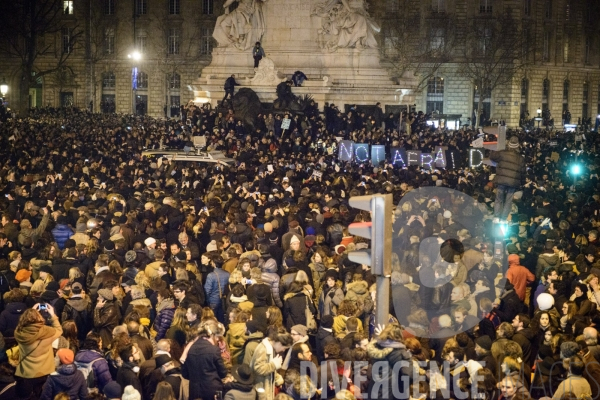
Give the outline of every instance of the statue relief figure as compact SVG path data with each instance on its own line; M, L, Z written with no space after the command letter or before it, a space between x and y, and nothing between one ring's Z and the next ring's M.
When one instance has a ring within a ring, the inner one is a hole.
M217 41L219 47L228 47L232 46L240 50L248 50L252 48L256 42L260 41L265 31L265 21L262 7L265 0L237 0L237 8L231 9L230 8L236 0L226 0L224 4L224 14L218 17L213 34L214 39Z
M322 48L333 52L339 48L355 48L359 49L368 48L376 48L378 45L374 35L380 31L379 25L372 20L367 11L368 6L365 0L324 0L317 4L312 10L312 14L321 17L321 27L319 30L319 41Z

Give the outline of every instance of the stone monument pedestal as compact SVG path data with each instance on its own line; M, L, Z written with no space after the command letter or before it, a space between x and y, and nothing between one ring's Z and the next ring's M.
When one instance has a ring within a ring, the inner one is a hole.
M264 33L261 40L266 56L261 62L259 70L255 71L253 65L252 48L239 50L239 44L231 45L220 43L221 47L217 47L212 51L212 63L202 71L202 75L194 84L194 90L197 101L210 102L214 107L224 96L223 84L231 74L235 74L238 83L255 91L262 102L273 102L276 97L275 88L282 80L290 79L294 72L300 70L308 76L302 87L293 87L292 92L297 95L311 94L322 111L325 102L334 103L342 109L344 104L371 105L381 102L385 110L385 105L403 105L415 103L413 91L417 82L413 79L392 80L387 70L380 65L379 48L364 48L358 43L350 47L338 47L334 49L323 44L325 40L331 41L331 35L323 35L323 22L321 17L310 14L322 2L314 0L269 0L261 4L264 23ZM267 59L271 60L277 75L277 79L266 80L251 79L265 67L261 64ZM341 2L336 7L342 7Z

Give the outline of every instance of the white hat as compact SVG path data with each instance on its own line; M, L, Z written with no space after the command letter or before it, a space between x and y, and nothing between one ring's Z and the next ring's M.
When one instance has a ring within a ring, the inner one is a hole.
M217 244L215 240L212 240L207 246L206 248L207 252L217 251L218 249Z
M299 238L295 235L293 235L290 241L290 244L295 243L300 243L300 242Z
M449 219L452 217L452 213L448 210L446 210L445 212L444 210L443 216L444 218Z
M145 238L144 244L148 247L156 243L156 240L154 238L150 237L149 236L146 240Z
M548 310L553 307L554 303L554 299L552 295L548 293L542 293L536 298L540 310Z
M141 400L141 394L131 385L129 385L124 388L124 392L121 398L123 400Z

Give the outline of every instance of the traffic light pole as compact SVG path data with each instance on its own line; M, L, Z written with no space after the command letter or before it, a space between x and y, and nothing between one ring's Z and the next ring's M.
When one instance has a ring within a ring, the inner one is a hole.
M371 266L372 272L376 279L376 297L375 301L376 313L376 324L384 325L389 323L390 295L391 255L392 237L392 194L372 195L352 197L349 202L350 206L371 212L371 222L350 224L349 233L371 239L371 251L358 251L349 253L349 259L354 262Z

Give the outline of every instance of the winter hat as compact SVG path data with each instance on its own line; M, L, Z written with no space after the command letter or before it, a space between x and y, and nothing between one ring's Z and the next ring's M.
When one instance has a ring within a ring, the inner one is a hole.
M132 250L129 250L125 255L125 261L129 263L130 263L134 262L137 256L136 252Z
M469 374L469 378L471 382L475 382L474 378L479 370L483 369L483 366L478 362L473 360L469 360L466 364L466 367Z
M77 223L76 226L76 232L79 233L85 233L86 229L86 223Z
M114 298L114 296L111 290L109 289L101 289L96 293L104 299L108 301L112 301Z
M123 400L141 400L141 394L131 385L129 385L125 387L124 392L121 398Z
M46 291L50 291L55 292L62 288L60 287L59 282L54 281L50 281L46 286Z
M72 248L76 247L77 242L73 239L67 239L64 244L64 247L65 249Z
M330 278L337 280L339 272L332 268L331 268L326 271L324 276L323 279L325 281Z
M246 322L246 328L249 333L254 333L260 331L261 329L259 322L255 320L249 320L247 321Z
M73 364L74 360L74 354L72 350L67 348L62 348L58 350L56 354L62 364Z
M295 331L302 336L306 336L308 331L307 327L303 325L299 324L292 326L291 331L290 329L290 333L292 330Z
M306 230L306 235L315 235L316 233L315 229L312 227L308 227Z
M159 368L168 363L172 361L172 359L169 355L165 354L160 354L162 355L158 355L155 359L156 364L156 368Z
M485 335L484 336L478 337L475 341L475 343L484 349L488 351L491 351L492 341L489 336Z
M268 223L265 223L263 228L265 233L271 233L273 231L273 227L271 223L270 222L266 222Z
M300 243L300 242L299 238L295 235L293 235L290 241L290 246L293 243Z
M105 251L114 251L115 247L114 242L113 242L109 240L103 243L103 247Z
M319 224L323 224L324 220L324 218L322 214L317 214L315 218L316 220Z
M122 389L120 385L115 381L111 381L106 384L103 389L103 392L106 398L110 400L111 399L120 399L122 394Z
M512 255L513 254L518 254L518 249L516 245L511 243L512 244L508 244L506 247L507 252Z
M42 265L40 268L40 272L44 272L51 275L55 271L52 271L52 267L51 267L48 265Z
M24 269L20 270L16 273L15 279L20 282L24 282L29 280L31 276L31 271Z
M324 315L326 316L322 316L321 319L320 324L321 322L321 327L324 328L331 329L334 321L333 316L329 315Z
M449 219L452 217L452 213L448 210L446 210L445 212L444 210L443 216L444 218Z
M212 240L207 246L206 248L207 252L211 252L219 250L217 244L215 240Z
M254 285L253 287L255 288L254 293L257 301L266 301L269 297L271 293L270 294L270 289L268 285Z
M343 254L346 249L346 247L345 246L340 244L334 247L335 253L339 254L337 255Z
M155 239L151 237L147 237L149 238L145 239L144 244L148 247L156 243L156 239Z
M519 141L517 136L512 136L509 140L508 147L512 149L515 149L520 147Z

